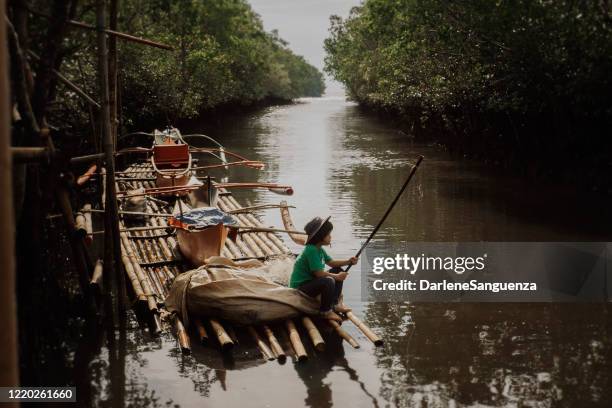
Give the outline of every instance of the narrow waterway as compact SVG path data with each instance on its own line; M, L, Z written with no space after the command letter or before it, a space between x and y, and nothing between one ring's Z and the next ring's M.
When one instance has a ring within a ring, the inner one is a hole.
M484 405L505 406L611 406L610 309L604 305L502 304L442 304L368 303L361 300L359 265L345 282L345 300L387 343L376 350L350 323L344 326L363 346L356 350L345 344L330 344L327 353L312 356L306 364L262 362L253 350L239 350L234 360L222 359L216 349L194 345L193 355L181 356L171 335L155 339L134 326L116 343L120 349L112 367L105 367L109 351L104 347L86 367L98 369L83 381L94 381L94 400L103 401L116 386L110 387L108 378L125 380L125 405L255 407L399 406L403 407ZM277 203L283 199L296 206L291 212L296 226L302 227L311 217L331 215L334 228L330 255L341 259L351 256L363 241L401 185L417 155L426 156L419 172L375 240L390 244L405 241L573 241L612 240L611 202L556 186L544 186L497 173L475 162L454 158L438 147L414 143L407 135L340 98L303 99L296 104L269 108L250 115L191 125L183 133L202 132L215 137L230 149L267 164L265 171L236 168L213 174L220 179L225 174L233 181L267 181L293 185L296 194L284 198L267 191L238 191L237 200L252 204ZM282 226L277 209L261 213L267 225ZM290 248L298 253L300 248L283 236Z

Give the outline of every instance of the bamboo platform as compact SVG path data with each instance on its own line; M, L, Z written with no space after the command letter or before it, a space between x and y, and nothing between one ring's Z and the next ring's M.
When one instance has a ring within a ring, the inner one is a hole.
M164 229L174 206L154 198L146 198L146 214L136 228L130 228L129 214L120 214L119 229L120 227L122 262L137 305L148 314L155 332L174 332L183 353L190 353L190 338L179 318L165 310L163 303L174 280L179 274L193 268L181 261L174 234ZM258 258L262 259L290 255L291 251L275 232L243 230L239 232L235 241L227 239L220 255L235 260ZM321 351L326 347L317 326L309 317L303 316L295 321L287 320L284 325L279 325L284 338L290 339L291 349L287 354L292 356L298 361L305 361L308 356L298 329L302 327L314 350ZM206 344L213 337L224 352L231 350L238 341L233 327L211 318L206 321L194 315L194 337ZM121 180L117 182L117 191L122 191L155 187L153 168L148 162L130 165L122 174ZM286 354L277 341L271 326L263 325L258 330L254 327L247 327L245 331L251 338L260 351L263 358L284 361ZM252 211L240 205L229 190L220 188L216 204L220 210L231 213L241 225L256 228L266 228ZM331 329L355 349L360 345L336 324ZM382 344L380 338L372 340L376 345Z

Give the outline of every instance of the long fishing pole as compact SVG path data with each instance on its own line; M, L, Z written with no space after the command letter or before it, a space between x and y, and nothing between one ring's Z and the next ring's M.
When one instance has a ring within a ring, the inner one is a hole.
M375 235L382 225L394 207L416 172L420 164L424 158L423 156L419 156L408 177L398 193L387 209L386 211L376 226L356 254L355 257L359 257L359 256ZM344 272L348 272L352 266L350 263L344 271Z

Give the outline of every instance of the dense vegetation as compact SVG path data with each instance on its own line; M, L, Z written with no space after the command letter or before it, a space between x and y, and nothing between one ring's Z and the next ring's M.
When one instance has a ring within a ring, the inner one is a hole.
M294 54L276 32L266 33L259 17L250 7L246 0L124 0L119 2L118 30L173 46L175 51L168 51L123 41L118 42L119 89L123 110L123 123L128 126L153 119L172 120L196 116L202 112L229 105L249 105L267 100L288 100L303 96L320 96L324 91L323 75L300 56ZM85 32L71 28L66 40L62 56L62 72L93 96L97 94L95 43L95 33ZM84 110L82 103L59 90L57 107L73 106L60 113L73 115ZM75 8L75 19L96 24L92 6L86 2ZM79 118L73 117L62 122L79 122ZM39 19L34 21L45 27L45 21Z
M538 171L551 173L566 160L575 160L591 177L610 172L609 149L611 140L606 134L612 114L612 12L607 1L536 0L447 2L440 0L365 0L361 7L354 8L346 21L334 15L331 20L330 36L326 41L326 70L345 85L350 97L367 106L392 112L409 121L415 130L431 129L444 142L494 160L513 158L521 161L542 162ZM559 166L549 162L550 156L558 156Z
M120 65L123 70L123 82L126 87L124 101L129 111L129 104L138 103L137 99L146 96L146 108L155 111L159 109L184 116L193 116L203 109L208 109L230 103L250 104L269 97L287 100L302 96L320 96L324 90L322 74L301 57L295 55L275 32L268 33L264 31L260 20L245 0L160 0L146 2L132 0L123 2L122 25L126 31L135 32L143 37L156 39L176 47L175 54L137 45L125 45L121 51Z

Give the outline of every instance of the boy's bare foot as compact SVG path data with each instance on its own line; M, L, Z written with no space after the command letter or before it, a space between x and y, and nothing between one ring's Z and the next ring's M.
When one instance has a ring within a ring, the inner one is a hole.
M338 304L334 307L334 311L338 313L346 313L352 311L352 308L349 307L342 303L339 304Z
M320 315L322 318L338 322L338 323L342 323L342 318L332 310L330 310L326 312L321 312Z

